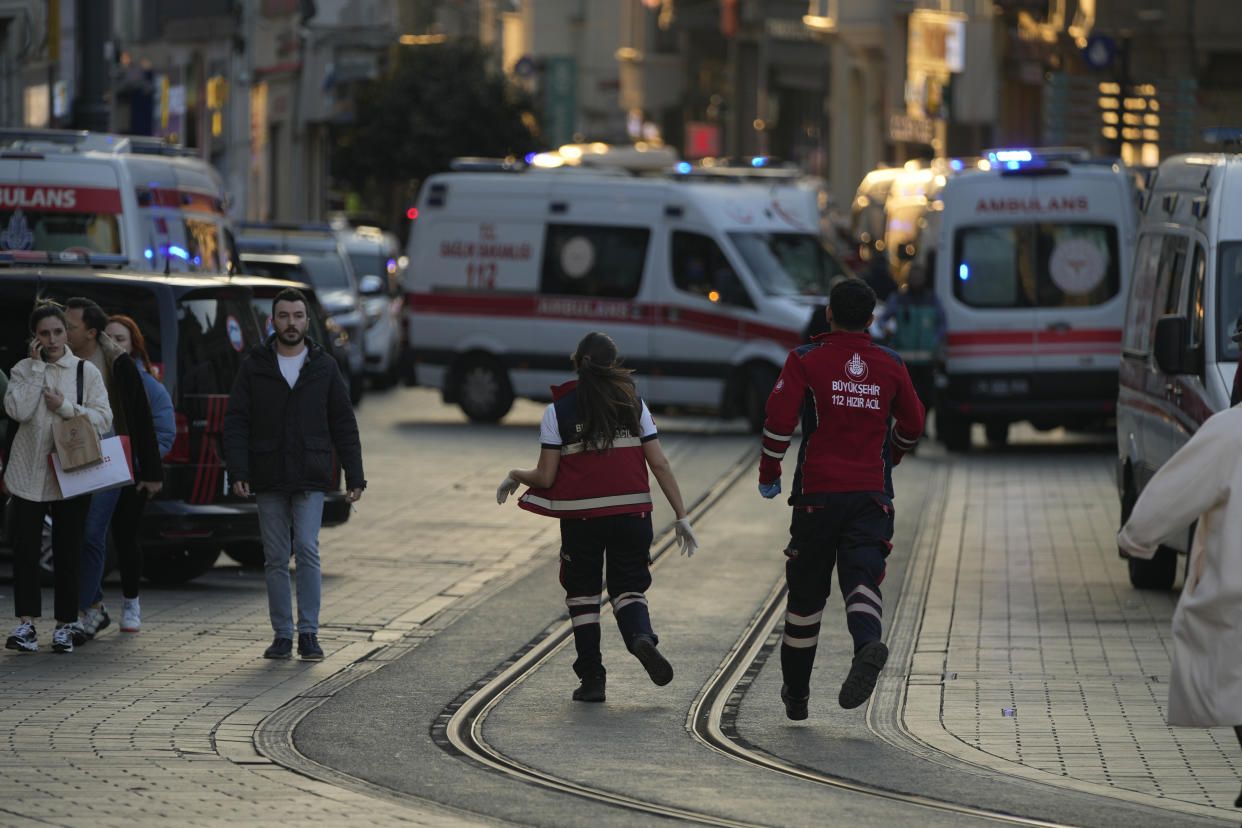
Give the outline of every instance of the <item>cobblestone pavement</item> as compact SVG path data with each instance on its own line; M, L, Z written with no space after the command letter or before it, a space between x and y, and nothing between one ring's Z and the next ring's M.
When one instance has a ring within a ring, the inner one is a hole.
M175 823L189 825L343 824L364 814L369 824L464 824L470 820L429 804L368 796L293 774L257 752L254 745L257 725L293 698L309 695L331 677L346 675L358 659L377 656L395 642L410 647L438 626L426 623L450 607L465 606L527 563L556 537L554 521L531 521L517 508L497 508L492 495L504 469L534 463L541 406L520 402L498 431L511 430L513 451L500 458L462 449L462 415L439 404L438 395L422 389L402 389L367 398L358 410L370 488L346 525L320 533L324 589L320 636L327 658L319 663L263 660L260 656L271 637L262 572L242 569L223 556L215 569L185 586L143 589L143 632L119 633L119 579L105 582L105 595L115 611L113 626L68 656L51 654L51 590L45 590L40 652L0 654L0 723L6 744L0 755L8 784L0 810L0 824L121 825ZM0 619L13 617L11 587L0 588Z
M1170 624L1178 593L1134 590L1115 547L1118 507L1111 453L1076 454L1062 446L1032 443L1019 448L963 456L950 467L942 520L934 544L930 588L911 673L903 722L912 734L937 750L976 764L1081 790L1159 798L1166 808L1173 799L1184 812L1235 819L1242 753L1232 729L1170 728L1165 723L1172 638Z

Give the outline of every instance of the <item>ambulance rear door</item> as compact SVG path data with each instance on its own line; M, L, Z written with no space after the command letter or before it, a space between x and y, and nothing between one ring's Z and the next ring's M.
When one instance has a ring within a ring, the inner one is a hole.
M1116 377L1120 360L1121 327L1136 238L1136 212L1121 175L1107 168L1073 168L1069 175L1036 177L1030 203L1041 211L1029 225L1035 277L1035 344L1036 396L1089 406L1098 401L1116 399Z
M123 201L114 165L72 157L11 152L0 154L0 251L92 252L133 257L123 220Z
M1002 178L996 173L974 173L951 182L944 195L943 254L938 257L936 290L944 306L948 330L946 355L947 399L967 416L984 415L990 409L1011 408L1030 396L1030 376L1035 364L1035 338L1034 275L1025 208L1033 192L1032 182Z

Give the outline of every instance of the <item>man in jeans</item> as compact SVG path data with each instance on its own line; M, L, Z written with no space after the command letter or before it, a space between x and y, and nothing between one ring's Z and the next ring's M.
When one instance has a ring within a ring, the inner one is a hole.
M358 501L365 487L359 433L346 386L334 360L306 336L309 322L306 297L296 289L285 289L274 298L272 307L273 335L247 355L234 382L225 419L224 448L233 493L242 497L256 496L265 558L265 571L270 617L275 637L263 656L280 660L291 656L294 631L289 563L292 554L296 562L298 654L304 660L321 660L324 654L317 640L321 585L318 538L325 492L334 490L333 453L334 447L345 472L348 503Z

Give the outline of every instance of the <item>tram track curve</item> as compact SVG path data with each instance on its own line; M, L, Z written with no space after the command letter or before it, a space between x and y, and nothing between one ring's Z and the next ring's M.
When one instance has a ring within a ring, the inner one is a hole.
M686 729L704 746L739 762L811 784L926 809L948 815L992 821L998 824L1059 828L1063 823L1034 819L882 788L838 777L753 747L726 729L722 722L735 713L750 681L779 643L778 626L783 608L784 586L778 581L710 679L698 693L686 718ZM509 692L535 672L572 639L572 627L568 619L550 626L504 663L461 693L431 724L432 738L443 750L492 770L550 790L644 814L669 818L693 824L725 826L732 828L758 828L763 824L738 820L703 811L651 802L567 779L531 766L494 748L483 736L483 723ZM753 457L744 457L691 507L690 517L697 523L730 489L753 470ZM652 566L660 565L675 543L671 530L658 539Z

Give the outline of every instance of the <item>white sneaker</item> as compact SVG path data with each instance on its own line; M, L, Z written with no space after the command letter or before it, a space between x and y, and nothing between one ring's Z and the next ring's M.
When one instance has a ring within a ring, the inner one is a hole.
M73 652L74 647L72 630L67 626L63 626L56 629L53 634L53 641L52 648L55 653L69 653Z
M18 624L14 630L12 635L7 639L6 648L16 650L30 652L36 652L38 648L37 634L32 622L26 621Z
M98 633L110 625L111 617L102 603L99 608L89 607L78 620L88 639L92 639Z
M135 599L125 599L123 609L121 624L120 628L122 632L138 632L141 628L141 614L139 601L136 597Z

